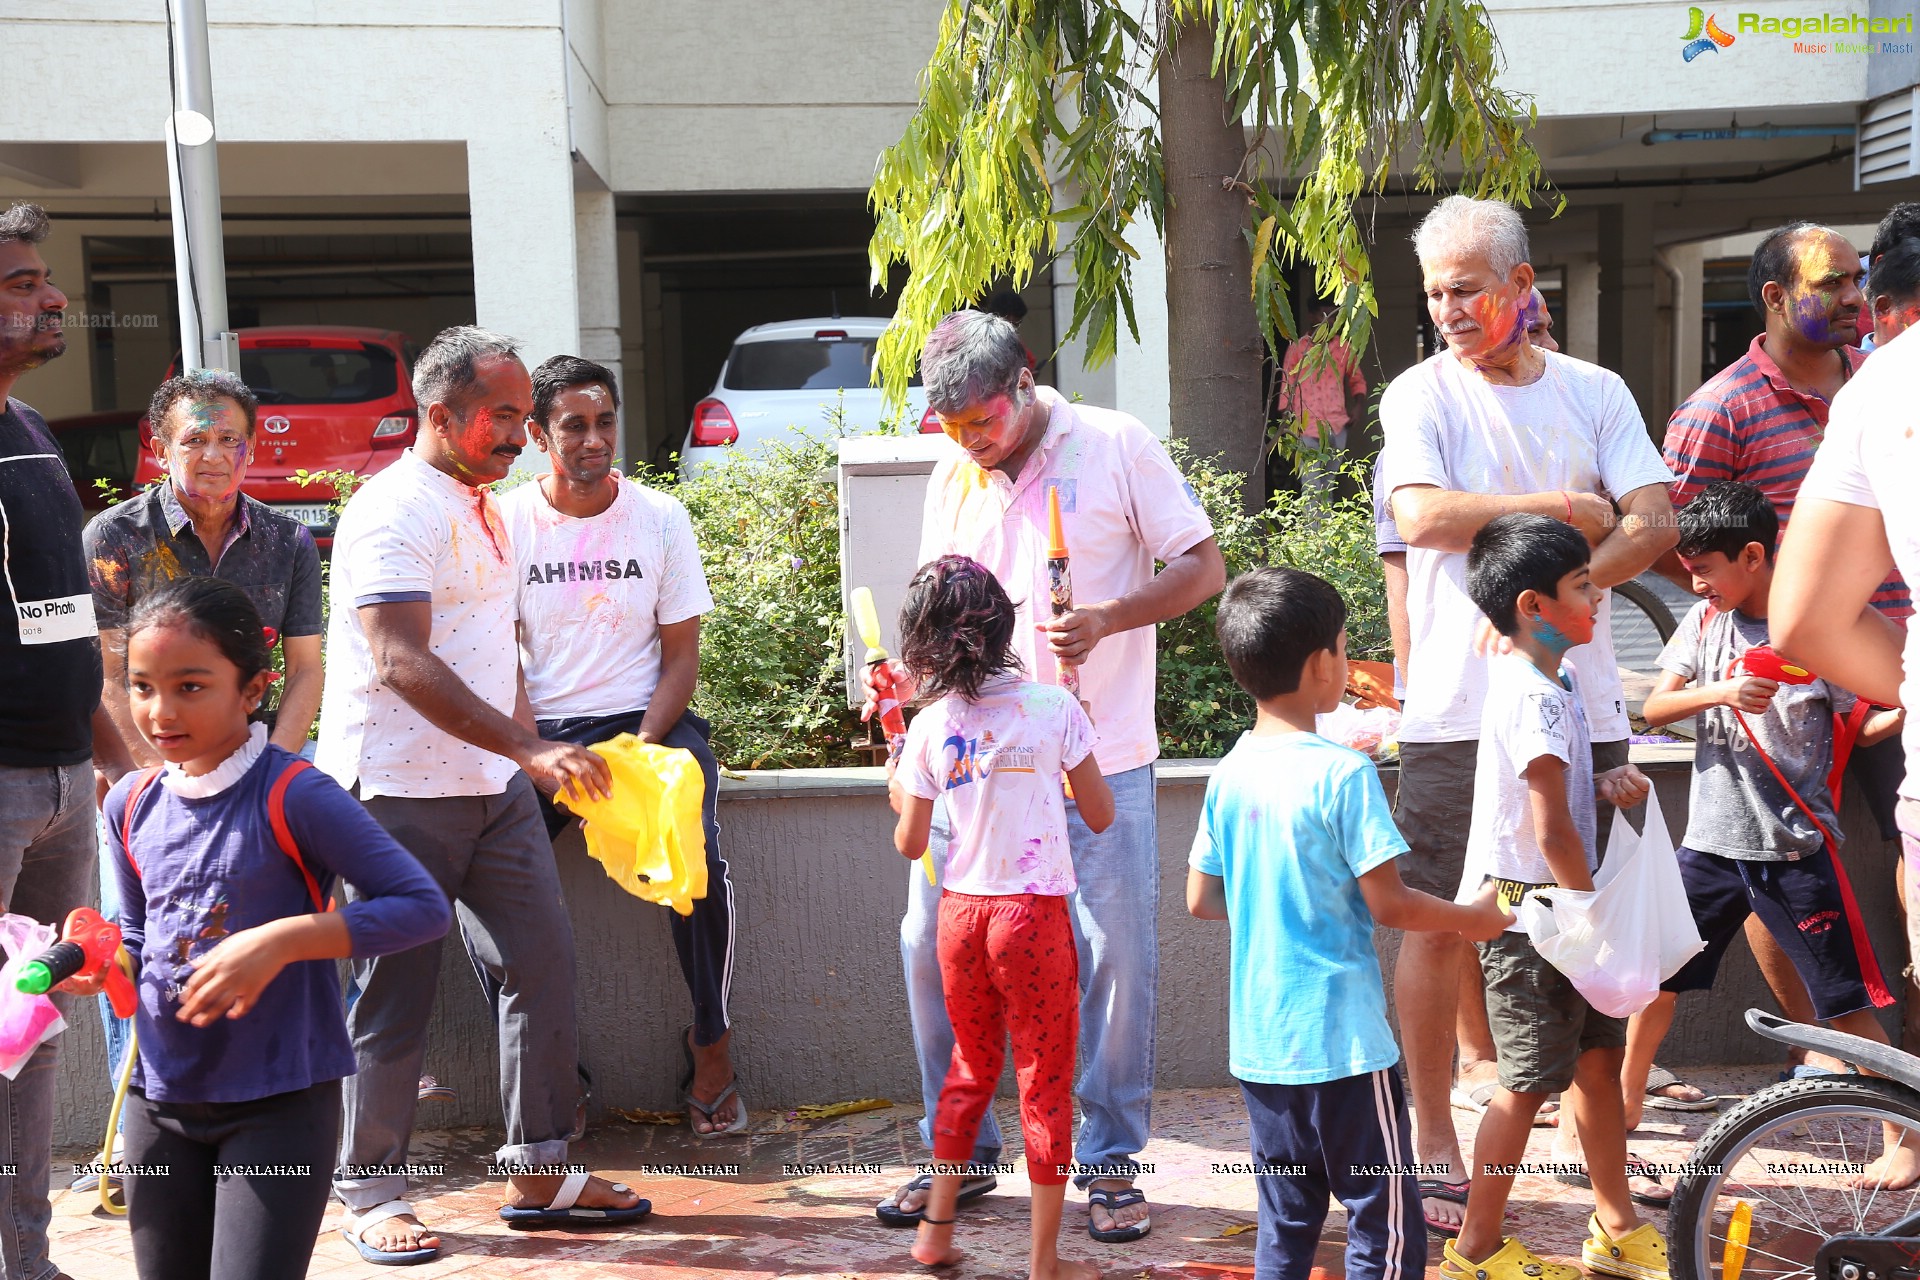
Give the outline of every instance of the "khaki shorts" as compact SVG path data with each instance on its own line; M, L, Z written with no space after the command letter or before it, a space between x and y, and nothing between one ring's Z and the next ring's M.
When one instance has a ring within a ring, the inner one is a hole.
M1460 888L1472 815L1478 741L1399 744L1399 780L1392 817L1411 848L1398 862L1402 881L1408 886L1450 901ZM1624 740L1592 743L1592 761L1595 776L1628 763L1628 742ZM1612 806L1599 802L1596 812L1597 853L1604 858L1612 818Z
M1496 1050L1499 1085L1512 1092L1545 1094L1563 1091L1571 1085L1580 1056L1590 1050L1624 1049L1626 1041L1627 1020L1604 1016L1592 1008L1561 972L1539 955L1526 934L1508 931L1493 941L1476 944L1485 983L1488 1020Z

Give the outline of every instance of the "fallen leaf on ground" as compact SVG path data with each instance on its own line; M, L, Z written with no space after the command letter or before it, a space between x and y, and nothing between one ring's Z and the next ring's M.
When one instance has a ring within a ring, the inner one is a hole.
M652 1111L640 1109L626 1109L615 1107L613 1111L631 1123L647 1125L678 1125L684 1118L679 1112L667 1111Z
M894 1104L888 1099L859 1099L845 1102L826 1104L805 1104L788 1113L788 1118L812 1120L831 1118L881 1109L891 1108Z
M1242 1222L1227 1227L1219 1233L1223 1237L1231 1237L1257 1230L1257 1224Z

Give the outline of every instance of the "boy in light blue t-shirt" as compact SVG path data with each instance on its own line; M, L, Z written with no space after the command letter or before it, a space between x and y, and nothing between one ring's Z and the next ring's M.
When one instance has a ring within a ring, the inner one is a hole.
M1332 1195L1348 1209L1347 1280L1421 1275L1427 1261L1421 1199L1379 965L1372 944L1374 924L1425 931L1456 930L1472 941L1497 936L1510 921L1489 892L1471 904L1456 905L1403 886L1394 861L1408 846L1395 827L1376 771L1367 757L1315 735L1316 715L1333 709L1347 683L1345 605L1329 583L1299 570L1274 567L1253 570L1230 584L1219 607L1217 633L1233 677L1258 702L1257 722L1215 769L1190 859L1188 906L1194 916L1231 922L1230 1071L1242 1083L1260 1198L1255 1280L1306 1280Z

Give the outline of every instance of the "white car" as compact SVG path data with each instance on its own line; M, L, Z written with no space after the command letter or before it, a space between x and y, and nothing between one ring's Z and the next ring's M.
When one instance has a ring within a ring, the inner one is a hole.
M697 404L680 456L680 475L688 477L719 461L726 449L750 448L793 433L820 436L834 435L833 410L841 408L845 434L865 434L879 430L888 417L883 390L871 384L878 341L889 321L875 317L836 317L787 321L754 326L737 336L711 393ZM928 415L925 393L916 374L910 384L905 414L896 419L904 430L940 431L938 420Z

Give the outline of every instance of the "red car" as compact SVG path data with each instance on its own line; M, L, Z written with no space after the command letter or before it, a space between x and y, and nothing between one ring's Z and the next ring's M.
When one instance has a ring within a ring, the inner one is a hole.
M413 348L403 333L370 328L316 325L240 329L241 377L259 400L254 448L242 489L249 495L303 521L324 544L330 541L334 518L330 506L334 488L320 483L303 487L291 478L295 471L348 470L368 476L385 468L415 439L418 414L410 383ZM135 491L162 474L151 450L151 423L140 421L141 450L133 480ZM167 376L180 372L177 355Z

